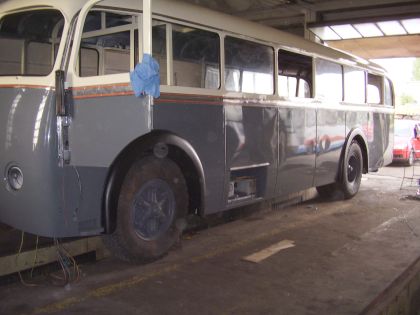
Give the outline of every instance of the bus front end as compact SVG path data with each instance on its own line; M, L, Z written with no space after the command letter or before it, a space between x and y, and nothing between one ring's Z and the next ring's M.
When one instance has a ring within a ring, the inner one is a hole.
M3 177L0 187L0 221L23 231L43 236L59 237L74 234L75 230L71 215L65 212L66 203L63 183L66 176L58 161L57 120L55 105L54 72L64 27L64 17L59 10L42 8L38 9L32 8L27 10L13 10L0 18L0 169Z

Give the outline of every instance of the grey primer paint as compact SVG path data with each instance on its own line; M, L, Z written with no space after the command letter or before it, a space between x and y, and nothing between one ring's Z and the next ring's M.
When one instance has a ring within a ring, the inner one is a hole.
M392 126L392 114L370 113L363 111L366 105L360 106L362 112L340 110L317 107L315 103L298 108L279 105L267 104L263 102L248 102L244 105L237 105L237 100L200 97L172 96L167 100L164 95L154 105L154 127L172 132L187 140L196 150L203 165L206 181L205 214L213 213L243 204L239 202L228 203L229 182L235 177L248 176L257 178L257 196L252 201L288 194L315 186L319 186L334 182L338 178L340 169L340 159L351 135L360 135L368 149L369 169L373 170L390 162L392 147L389 136L389 130Z
M23 186L21 190L15 191L8 186L5 180L0 187L0 220L14 227L39 235L56 237L79 234L77 223L74 220L73 211L66 205L68 201L64 192L64 185L67 181L67 175L64 169L58 167L57 148L57 133L54 94L49 89L27 88L0 88L0 97L2 104L0 108L0 168L4 173L5 178L7 169L11 166L18 166L23 171Z
M12 191L4 181L0 188L0 220L23 230L40 235L60 237L98 234L104 231L103 212L103 197L110 168L124 149L135 141L153 131L166 132L185 140L194 150L204 169L203 214L210 214L247 203L290 193L318 185L323 185L335 181L339 171L339 159L348 141L348 135L359 133L366 141L369 157L369 168L374 169L390 161L392 153L389 131L392 127L391 114L344 111L317 108L314 103L299 108L258 101L239 105L236 99L225 99L218 97L178 95L164 95L155 100L151 113L145 98L136 98L132 95L85 98L75 95L70 115L69 140L71 159L69 166L58 167L57 132L53 91L42 89L18 88L1 88L0 95L3 104L0 108L0 169L5 172L10 165L18 165L24 172L24 185L20 191ZM249 176L256 179L257 190L253 200L242 201L228 200L229 185L232 179Z
M223 200L225 193L224 183L225 165L225 153L224 114L224 110L220 100L214 100L215 104L211 104L208 100L203 99L191 98L185 103L186 97L174 98L173 96L169 101L163 96L155 104L153 110L153 116L154 120L153 124L155 129L167 131L175 134L189 142L195 150L203 166L206 183L205 200L204 205L206 213L211 213L219 211L223 208Z
M150 110L147 104L147 98L137 98L131 95L113 96L93 98L75 98L71 115L72 119L69 131L69 138L71 154L71 164L77 172L80 180L74 186L75 180L69 181L72 186L66 189L69 195L75 196L77 191L81 191L79 202L72 206L77 208L77 221L80 235L96 234L103 231L103 198L106 185L106 180L111 166L118 156L131 142L144 135L150 133Z

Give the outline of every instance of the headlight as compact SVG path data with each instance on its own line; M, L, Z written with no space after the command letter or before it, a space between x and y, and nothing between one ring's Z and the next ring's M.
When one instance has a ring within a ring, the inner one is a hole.
M15 191L20 190L23 186L23 173L21 169L17 166L10 166L7 171L7 183L10 188Z

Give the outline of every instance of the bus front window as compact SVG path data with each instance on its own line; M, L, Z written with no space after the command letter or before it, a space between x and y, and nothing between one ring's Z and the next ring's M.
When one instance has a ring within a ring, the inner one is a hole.
M64 22L64 18L59 11L50 9L46 10L35 10L10 14L3 17L0 22L0 45L2 48L0 51L0 76L18 75L27 76L47 76L52 70L54 65L59 44L61 39Z

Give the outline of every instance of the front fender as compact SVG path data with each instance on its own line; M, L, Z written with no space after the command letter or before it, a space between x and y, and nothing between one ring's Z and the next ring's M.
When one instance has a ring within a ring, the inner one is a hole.
M156 144L163 144L175 147L186 155L192 163L199 178L201 196L204 197L206 188L205 181L205 176L203 167L198 155L190 143L184 139L174 134L163 131L153 131L153 132L139 138L128 145L121 153L113 163L110 169L107 179L107 184L104 192L103 203L103 213L102 222L104 227L105 233L111 233L115 230L116 216L116 211L118 203L118 194L126 173L134 160L143 155L152 154L154 148ZM203 213L204 210L204 198L200 199L200 208Z

